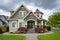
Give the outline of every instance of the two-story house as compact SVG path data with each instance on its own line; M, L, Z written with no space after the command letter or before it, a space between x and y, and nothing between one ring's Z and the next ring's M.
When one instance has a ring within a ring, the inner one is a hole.
M37 27L43 27L44 24L45 26L45 20L42 18L44 13L40 11L39 11L37 8L35 12L33 12L30 10L25 7L27 6L21 5L20 6L16 11L10 11L11 15L8 20L9 20L9 32L13 32L18 31L16 30L20 27L24 27L28 29L30 28L33 29Z

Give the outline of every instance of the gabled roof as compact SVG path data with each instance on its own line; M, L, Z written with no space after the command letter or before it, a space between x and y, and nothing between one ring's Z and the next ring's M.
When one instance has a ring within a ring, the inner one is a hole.
M12 14L10 18L14 16L21 8L25 8L28 12L29 11L23 4L20 6L19 7L16 11L14 11L13 16Z
M37 16L36 17L32 11L30 11L24 18L24 19L28 16L30 15L28 14L32 14L39 20L40 20Z
M13 17L16 13L20 11L22 7L23 8L26 9L29 13L23 18L25 19L31 12L37 19L41 20L43 19L41 19L35 15L33 14L37 12L38 12L42 14L44 14L40 11L38 10L40 9L36 9L36 12L33 13L33 12L27 9L25 5L21 4L23 5L19 6L19 8L15 11L13 13L11 16L11 17L9 17L8 21L9 20L11 19L9 18Z
M42 12L38 9L35 9L37 10L33 13L38 13L45 14Z

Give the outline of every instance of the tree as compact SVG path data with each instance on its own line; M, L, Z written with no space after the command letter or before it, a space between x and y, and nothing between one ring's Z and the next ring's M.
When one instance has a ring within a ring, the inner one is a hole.
M6 24L2 25L1 29L2 27L2 32L6 32L7 30L7 25Z
M50 15L46 24L52 26L60 26L60 12L57 12L53 13L51 16Z

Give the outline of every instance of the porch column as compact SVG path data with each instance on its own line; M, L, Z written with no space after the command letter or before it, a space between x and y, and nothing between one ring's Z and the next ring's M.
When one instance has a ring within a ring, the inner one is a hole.
M35 21L35 27L37 27L37 21Z
M27 21L25 21L25 26L27 29Z
M43 27L43 21L41 21L42 29Z
M46 26L46 21L45 24Z

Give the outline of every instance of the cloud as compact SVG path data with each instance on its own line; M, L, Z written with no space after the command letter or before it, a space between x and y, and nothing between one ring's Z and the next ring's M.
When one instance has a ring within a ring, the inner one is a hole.
M0 9L0 15L3 15L10 16L10 12L8 12L4 10Z
M55 5L56 0L42 0L41 3L41 5L38 5L44 8L45 9L51 9L55 7L56 7L56 3Z
M54 12L52 8L52 10L48 9L46 9L39 7L31 5L29 5L25 6L30 10L34 11L33 12L37 11L35 10L38 9L42 12L44 13L43 18L44 19L48 20L48 17Z
M6 5L10 3L12 1L8 0L0 0L0 5Z
M0 16L1 14L4 15L10 15L9 11L11 10L15 10L22 4L26 5L28 9L33 10L31 11L35 11L37 8L41 11L44 12L44 17L42 18L46 19L52 14L54 13L52 12L59 11L60 9L60 0L0 0L0 14L1 12Z
M24 3L28 5L29 5L29 4L34 5L38 7L43 7L45 9L51 9L56 7L56 4L59 4L58 2L60 1L58 0L59 1L53 0L0 0L0 9L2 9L8 11L12 10L14 7L15 6L19 4ZM58 3L55 3L56 2ZM33 4L31 4L31 3L32 3Z
M2 9L8 11L12 10L14 7L15 6L19 4L17 3L21 3L21 1L13 0L0 0L0 9Z

